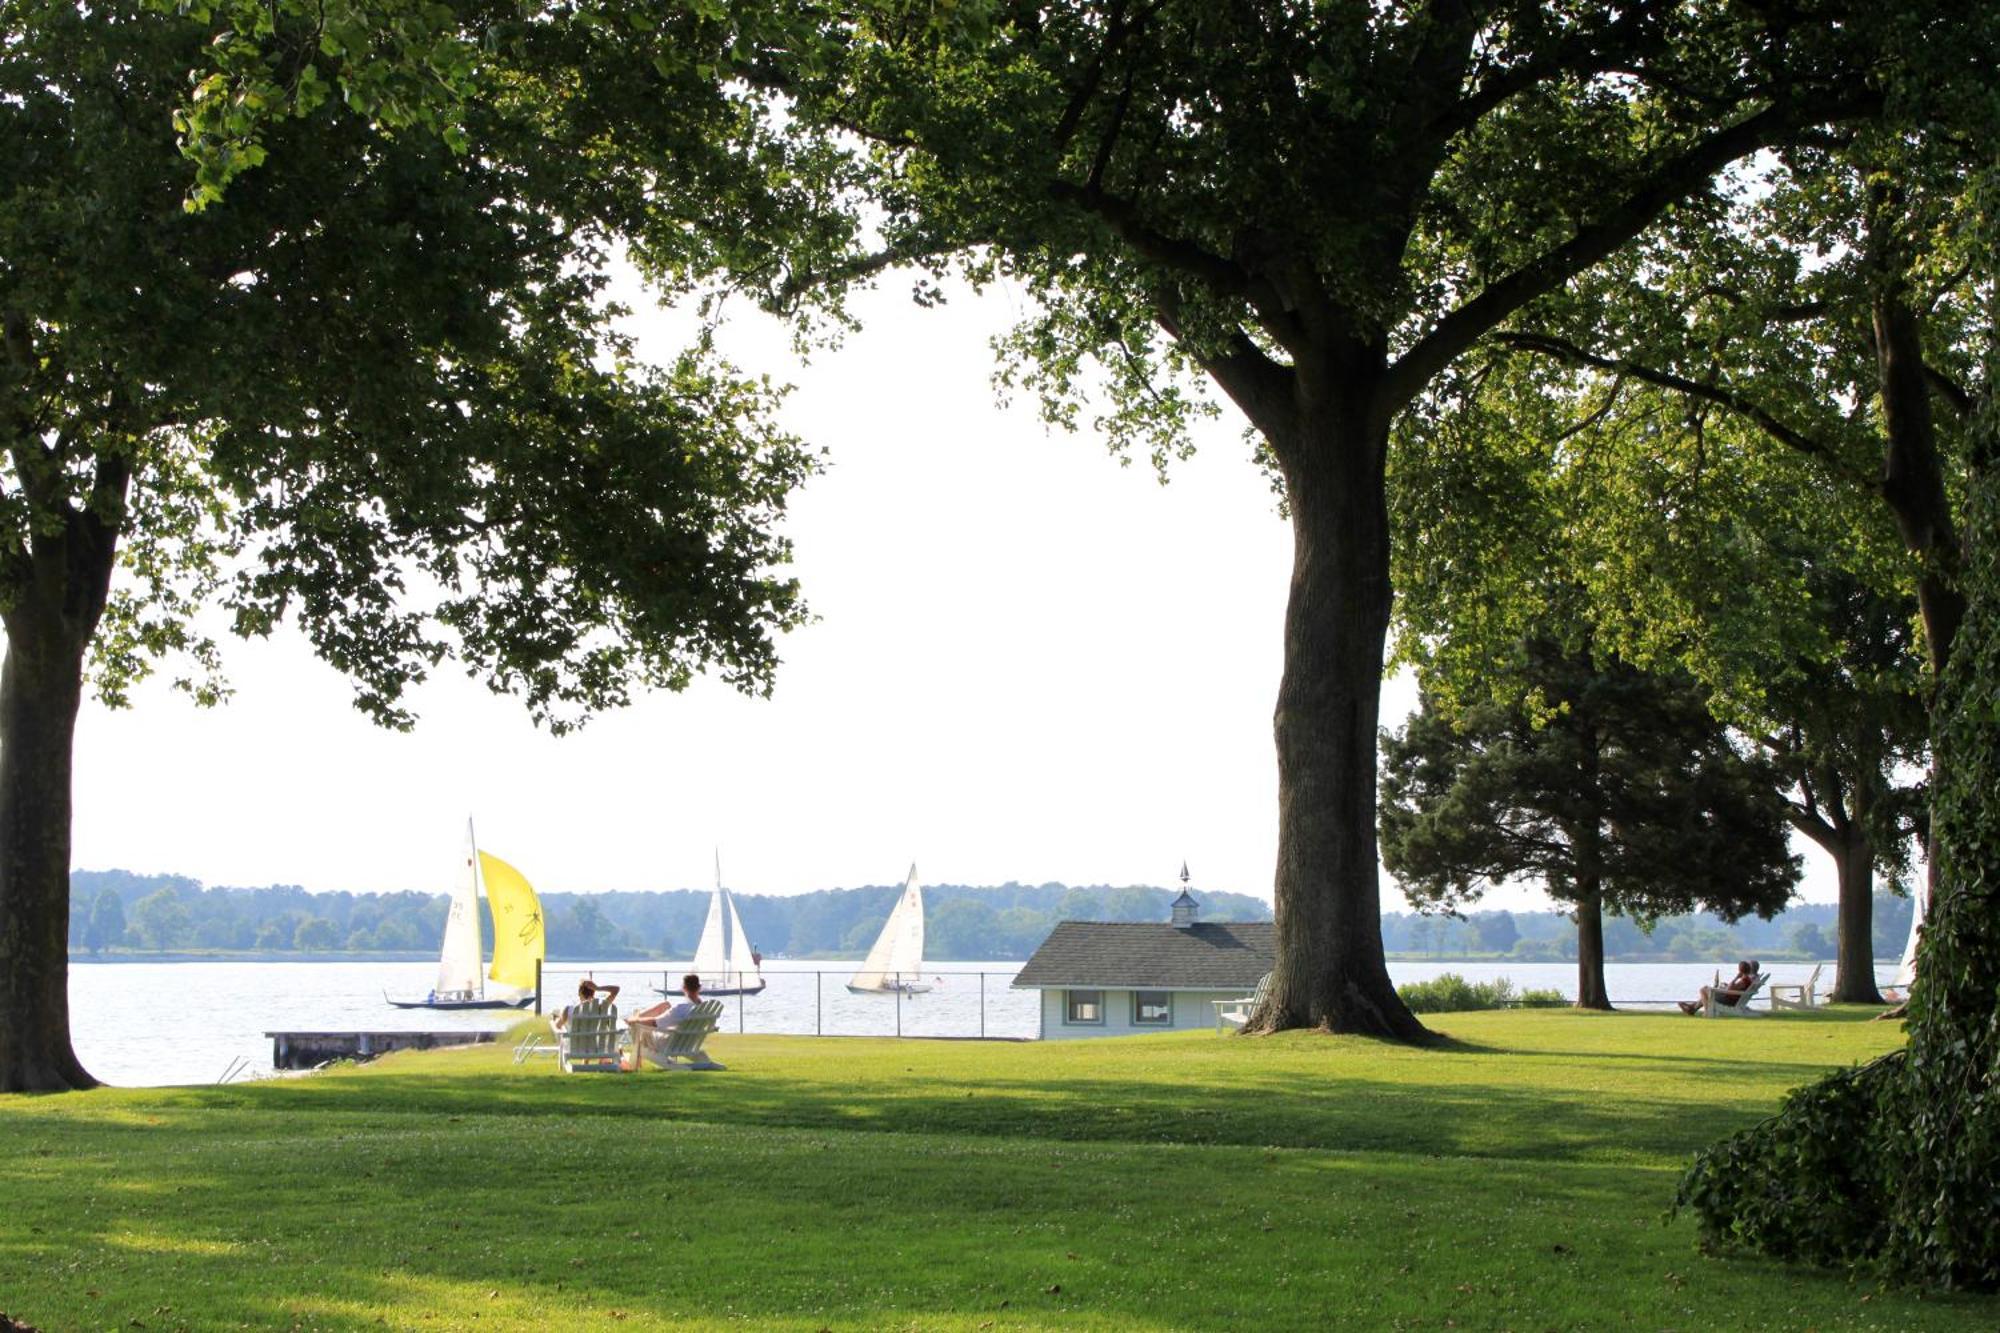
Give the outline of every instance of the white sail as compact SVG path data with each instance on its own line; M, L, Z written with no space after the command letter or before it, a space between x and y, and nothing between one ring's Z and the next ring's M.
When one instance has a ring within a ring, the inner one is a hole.
M476 855L472 841L471 826L468 822L468 843L448 912L435 991L438 996L474 996L482 993L483 947L478 901Z
M726 888L719 888L718 892L726 909L725 956L726 968L725 975L730 978L728 985L739 988L754 988L762 985L761 968L755 960L732 895Z
M903 891L877 939L849 985L855 990L885 990L901 983L914 983L923 967L924 931L923 903L914 863Z
M1913 907L1911 926L1905 949L1892 986L1906 993L1914 980L1919 939L1919 929L1924 919L1928 892L1927 888L1921 884L1914 887L1911 895Z
M693 969L708 990L754 989L762 985L760 968L755 962L732 895L721 883L718 853L716 868L716 883L693 962Z
M704 984L712 987L722 985L720 979L727 969L729 953L728 946L729 925L728 916L724 909L721 890L717 888L712 894L704 926L693 960L693 971L702 978Z

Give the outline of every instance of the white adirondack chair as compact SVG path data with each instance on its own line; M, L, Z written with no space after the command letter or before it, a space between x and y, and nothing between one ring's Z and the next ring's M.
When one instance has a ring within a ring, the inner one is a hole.
M1773 1011L1781 1009L1794 1009L1809 1010L1817 1007L1816 986L1824 967L1822 963L1816 965L1809 979L1804 983L1773 983L1767 988L1770 1006Z
M1750 1001L1763 990L1768 980L1768 974L1759 972L1749 988L1741 992L1725 991L1718 973L1713 985L1702 988L1700 1013L1705 1017L1744 1016L1761 1016L1760 1012L1750 1009ZM1718 996L1725 993L1737 997L1732 1001L1720 1001Z
M586 1004L571 1006L563 1023L555 1028L558 1062L562 1072L623 1072L620 1055L620 1030L616 1005Z
M557 1049L556 1029L540 1025L529 1028L514 1050L512 1059L517 1065L524 1063L532 1056L555 1053Z
M667 1071L688 1070L722 1070L727 1067L710 1059L703 1049L706 1037L715 1031L724 1006L721 1000L708 1000L697 1005L689 1015L673 1028L663 1032L646 1025L633 1025L634 1053Z
M1215 1009L1218 1034L1233 1029L1240 1030L1266 997L1271 983L1272 974L1266 973L1258 982L1254 992L1251 996L1211 1002Z

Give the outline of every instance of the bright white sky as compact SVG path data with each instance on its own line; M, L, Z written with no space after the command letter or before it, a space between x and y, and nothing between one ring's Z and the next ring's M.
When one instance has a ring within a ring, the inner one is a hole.
M927 883L1170 883L1185 857L1197 887L1271 896L1277 789L1271 727L1291 543L1232 409L1201 432L1201 451L1162 488L1144 459L1122 469L1096 438L1048 433L1028 402L996 406L987 338L1012 324L1018 300L1001 291L920 312L895 283L856 304L865 331L801 368L771 330L738 331L737 360L799 386L785 407L788 426L829 453L830 469L796 496L787 526L815 623L785 638L775 697L747 700L714 683L645 698L560 740L534 729L521 706L448 668L412 697L421 722L410 735L381 731L351 707L349 687L294 635L224 645L235 698L203 711L155 681L122 713L87 703L78 731L74 865L188 874L211 884L297 883L314 890L446 890L468 814L482 843L548 891L706 887L717 846L731 887L759 894L897 881L913 859ZM1540 893L1511 888L1488 898L1491 906L1546 907ZM1414 691L1397 681L1384 699L1384 720L1401 721ZM1833 897L1817 874L1808 896ZM1405 906L1390 884L1384 910Z

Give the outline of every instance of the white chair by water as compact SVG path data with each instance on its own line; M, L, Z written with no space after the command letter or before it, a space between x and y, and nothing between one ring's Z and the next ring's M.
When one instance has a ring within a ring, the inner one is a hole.
M1769 978L1767 973L1758 973L1748 988L1740 992L1730 990L1723 986L1718 973L1714 984L1702 988L1700 1013L1705 1017L1740 1016L1761 1016L1758 1011L1750 1010L1750 1002L1765 986ZM1723 996L1733 997L1726 1000Z
M553 1054L557 1051L557 1043L554 1039L558 1030L539 1024L530 1027L513 1051L514 1063L521 1064L534 1055Z
M679 1024L663 1033L647 1025L633 1025L633 1040L635 1056L644 1058L664 1070L722 1070L727 1067L710 1059L703 1048L706 1037L715 1031L724 1006L721 1000L707 1000L696 1006Z
M621 1032L616 1006L585 1003L570 1007L560 1025L555 1027L558 1063L563 1072L623 1072L620 1051Z
M1211 1002L1215 1006L1217 1030L1219 1034L1232 1028L1240 1030L1267 996L1273 975L1267 972L1257 983L1254 993L1250 996Z
M1825 965L1821 963L1816 965L1809 979L1803 983L1773 983L1767 988L1771 1010L1788 1009L1813 1009L1817 1007L1816 987Z

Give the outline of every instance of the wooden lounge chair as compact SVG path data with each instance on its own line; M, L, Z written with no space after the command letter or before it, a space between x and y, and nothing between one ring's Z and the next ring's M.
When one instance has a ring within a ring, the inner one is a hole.
M707 1000L697 1005L689 1015L673 1028L664 1032L642 1025L635 1025L632 1032L635 1057L647 1060L664 1070L722 1070L727 1067L710 1059L702 1048L706 1038L715 1031L724 1006L721 1000Z
M1759 973L1748 988L1740 992L1727 990L1722 984L1718 973L1714 985L1702 987L1700 1013L1703 1017L1741 1016L1761 1016L1759 1012L1749 1009L1750 1002L1768 983L1768 973ZM1720 999L1724 995L1734 996L1732 1000Z
M555 1053L557 1049L556 1037L560 1029L547 1026L536 1026L529 1029L515 1048L513 1054L514 1064L522 1064L532 1056Z
M571 1006L563 1023L555 1028L558 1062L562 1072L623 1072L620 1049L621 1032L616 1006L585 1003Z
M1252 996L1210 1002L1215 1006L1217 1031L1221 1033L1232 1029L1240 1030L1267 996L1272 977L1272 973L1266 973L1258 982Z
M1812 1009L1817 1007L1816 986L1824 967L1823 963L1816 965L1809 979L1804 983L1773 983L1767 988L1770 1006L1773 1011L1781 1009Z

